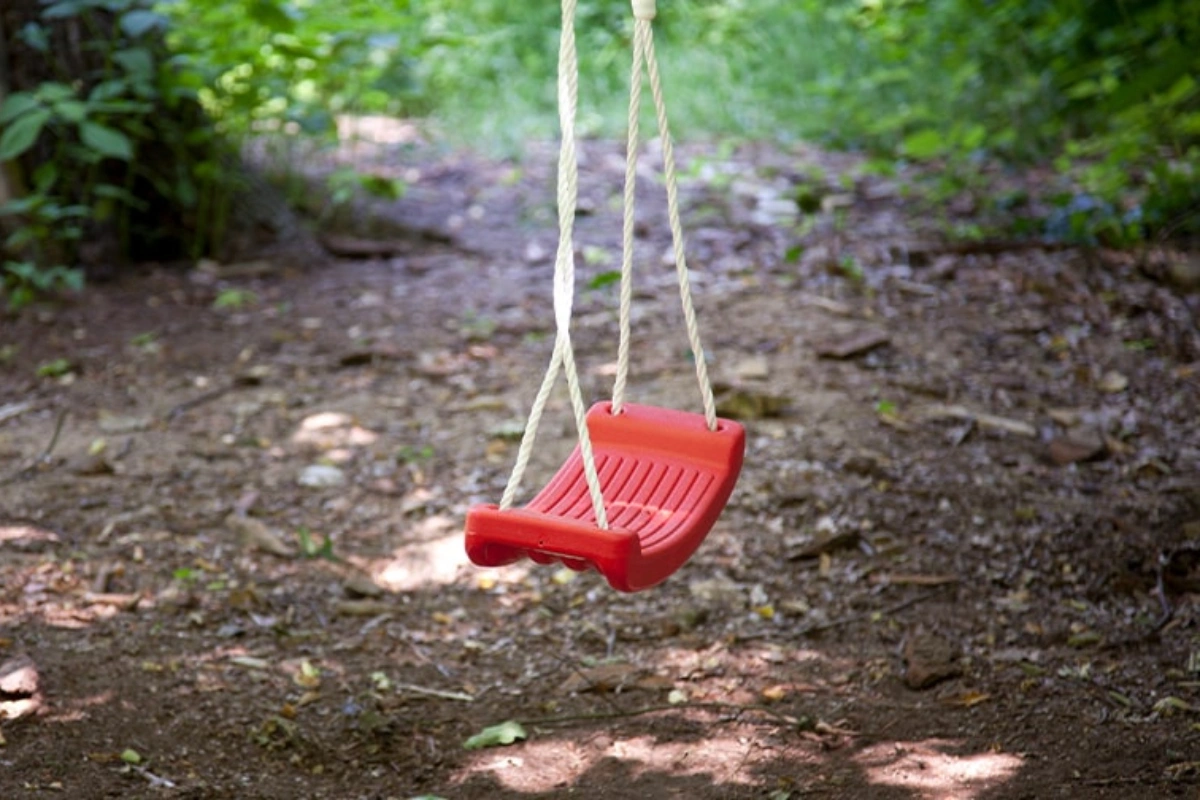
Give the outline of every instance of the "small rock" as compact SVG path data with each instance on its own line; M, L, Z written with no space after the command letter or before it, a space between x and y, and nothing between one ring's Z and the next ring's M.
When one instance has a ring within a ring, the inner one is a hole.
M1051 462L1058 466L1089 461L1103 457L1107 451L1105 438L1101 431L1092 426L1083 425L1070 429L1066 433L1051 440L1047 448L1047 455Z
M344 485L347 481L344 471L334 466L319 464L314 464L303 469L298 478L300 485L312 488L330 488Z
M1193 253L1186 256L1177 258L1170 261L1167 268L1168 276L1171 282L1180 288L1188 290L1200 287L1200 254Z
M36 665L32 659L25 655L19 655L0 664L0 720L12 720L31 715L38 711L42 704L39 673Z
M917 633L909 636L904 645L903 656L905 664L904 679L905 685L914 690L927 689L945 680L962 675L962 668L959 663L957 650L951 642L941 636L925 633Z
M0 665L0 695L15 697L28 697L33 695L39 690L39 674L35 663L28 655L21 655L9 659Z
M530 241L527 245L525 249L524 257L527 263L534 264L542 263L548 260L550 255L549 251L543 246L536 241Z
M72 473L81 476L96 476L113 474L115 470L111 463L100 453L86 454L71 461L69 467Z
M876 477L883 475L891 465L890 459L882 454L871 450L861 449L849 455L841 465L844 470L853 474Z
M1097 388L1101 391L1107 394L1116 394L1124 391L1128 388L1129 382L1128 378L1120 372L1114 371L1107 371L1100 379L1097 384Z
M688 588L692 598L702 606L710 608L719 607L729 609L742 609L746 604L746 592L744 587L726 578L715 578L690 582Z
M153 422L153 418L149 416L117 415L103 410L98 413L98 427L105 434L123 434L143 431L149 428Z
M353 571L343 580L343 589L350 598L375 598L383 595L383 589L375 583L371 576L363 572Z
M760 355L744 359L737 364L735 368L735 373L740 380L766 380L769 376L769 366L766 357Z

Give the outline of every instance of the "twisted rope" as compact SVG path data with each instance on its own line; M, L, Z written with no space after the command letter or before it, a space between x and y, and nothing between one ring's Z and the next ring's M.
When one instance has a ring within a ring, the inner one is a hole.
M624 202L623 249L619 314L620 336L616 379L614 385L613 412L618 413L623 406L628 376L631 344L632 265L634 240L634 214L638 128L643 62L648 76L661 140L669 219L677 277L688 339L695 363L703 410L708 428L715 431L717 425L716 408L692 297L680 216L675 159L654 45L652 21L656 13L655 0L632 0L635 18L633 63L630 98Z
M562 27L558 68L558 98L561 135L557 189L559 238L554 277L554 306L556 326L556 339L551 361L535 399L518 451L517 459L500 503L501 510L511 508L531 456L542 414L561 366L565 373L577 430L584 472L598 527L608 529L608 523L591 441L586 422L586 415L569 330L574 295L575 271L573 232L577 206L578 172L575 125L578 96L578 63L574 28L577 0L562 0Z

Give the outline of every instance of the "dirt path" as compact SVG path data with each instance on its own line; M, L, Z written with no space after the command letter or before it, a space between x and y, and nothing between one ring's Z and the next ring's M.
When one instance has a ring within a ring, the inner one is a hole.
M746 467L730 507L697 555L663 587L633 596L613 594L596 575L519 567L488 573L464 564L460 528L468 506L498 498L536 382L549 354L553 158L537 152L519 167L454 156L385 153L376 168L406 177L413 188L388 214L448 234L449 242L397 243L397 256L297 271L280 264L210 272L161 270L90 290L82 302L3 319L0 430L0 718L0 796L258 798L649 798L1159 798L1200 792L1200 352L1194 320L1199 299L1148 280L1123 256L1029 249L986 253L935 253L932 222L914 213L896 186L861 176L848 158L758 150L688 153L687 226L702 324L726 411L742 413L749 432ZM646 277L637 296L633 400L692 409L697 401L671 280L661 199L646 189L639 232ZM578 220L584 283L617 267L621 165L617 148L595 143L585 149L586 214ZM615 351L612 290L581 287L575 335L589 397L605 397ZM573 443L561 396L552 405L529 483L545 478ZM464 750L467 737L511 719L528 735L513 746ZM808 224L796 220L794 198L802 186L825 205Z

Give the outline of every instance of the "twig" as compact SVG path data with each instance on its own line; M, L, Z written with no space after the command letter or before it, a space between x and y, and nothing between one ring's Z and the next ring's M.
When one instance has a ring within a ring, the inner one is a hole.
M1158 633L1170 622L1174 614L1174 607L1167 598L1165 589L1164 570L1170 559L1164 559L1160 557L1156 569L1156 585L1154 593L1159 601L1163 614L1159 621L1154 626L1152 633Z
M56 446L69 411L64 409L58 415L51 438L41 453L29 462L12 473L0 480L0 486L11 483L27 474L39 464L43 463L49 458Z
M169 779L158 776L143 767L136 765L130 765L132 769L148 781L152 786L160 788L176 788L177 784Z
M766 706L757 704L747 705L712 701L708 702L652 705L626 710L620 709L610 712L585 713L519 720L522 725L534 726L539 725L545 726L585 721L598 721L623 718L631 718L664 711L697 709L708 710L762 713L778 721L803 730L812 730L816 728L816 723L808 717L797 718L777 711Z
M170 409L166 416L166 420L169 422L177 417L206 403L217 399L235 388L233 383L223 386L215 388L188 400L184 401Z
M942 589L952 584L947 584L924 593L895 604L881 610L874 610L845 616L822 623L814 624L800 630L799 634L803 636L821 632L871 619L874 615L887 616L893 615L932 598L941 593Z
M36 462L44 462L49 457L56 446L69 411L64 409L58 415L52 437L41 454L36 460Z
M451 700L456 700L464 702L474 702L475 696L465 693L438 689L419 686L414 684L399 683L394 685L397 690L408 691L417 694Z

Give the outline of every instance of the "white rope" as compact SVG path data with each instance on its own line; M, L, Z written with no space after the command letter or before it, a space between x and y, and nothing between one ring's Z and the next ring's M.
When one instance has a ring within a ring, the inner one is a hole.
M558 96L561 136L558 177L559 240L554 275L555 344L549 365L535 398L518 451L516 462L500 502L500 509L511 509L531 455L542 415L561 368L565 374L577 431L585 478L599 528L609 528L569 332L575 288L574 222L577 208L578 174L575 125L578 99L578 62L574 28L577 0L563 0L558 77ZM623 248L620 294L618 364L612 411L618 414L623 407L630 362L634 214L639 113L643 64L649 79L663 151L664 174L676 269L688 338L694 359L708 429L716 430L716 410L690 288L680 216L675 162L653 39L652 21L656 13L655 0L631 0L635 23L624 199Z
M578 172L575 125L578 97L578 67L574 27L576 0L562 0L562 25L558 71L558 96L561 136L558 176L559 241L554 274L554 302L556 337L551 361L535 399L518 451L517 459L500 503L501 510L511 508L531 455L541 417L560 368L564 370L576 424L584 472L598 527L607 530L608 524L592 446L586 423L586 409L584 405L569 332L575 285L575 262L573 232L577 206Z
M639 110L641 94L641 69L644 61L649 79L662 146L669 219L677 276L687 333L694 360L706 422L710 430L715 430L717 423L715 404L691 293L680 214L674 154L655 51L652 22L656 12L654 0L631 0L635 19L633 64L630 97L624 203L623 249L619 316L620 338L613 404L614 414L622 409L629 370L634 212Z
M631 335L632 276L634 248L636 171L639 141L639 113L641 97L642 71L642 49L638 43L644 25L649 25L639 14L639 1L644 4L648 0L634 0L635 22L635 40L631 73L626 166L623 209L624 213L621 275L619 297L619 337L617 370L613 393L613 414L619 414L623 408L630 363ZM653 13L653 0L649 0L651 16Z

